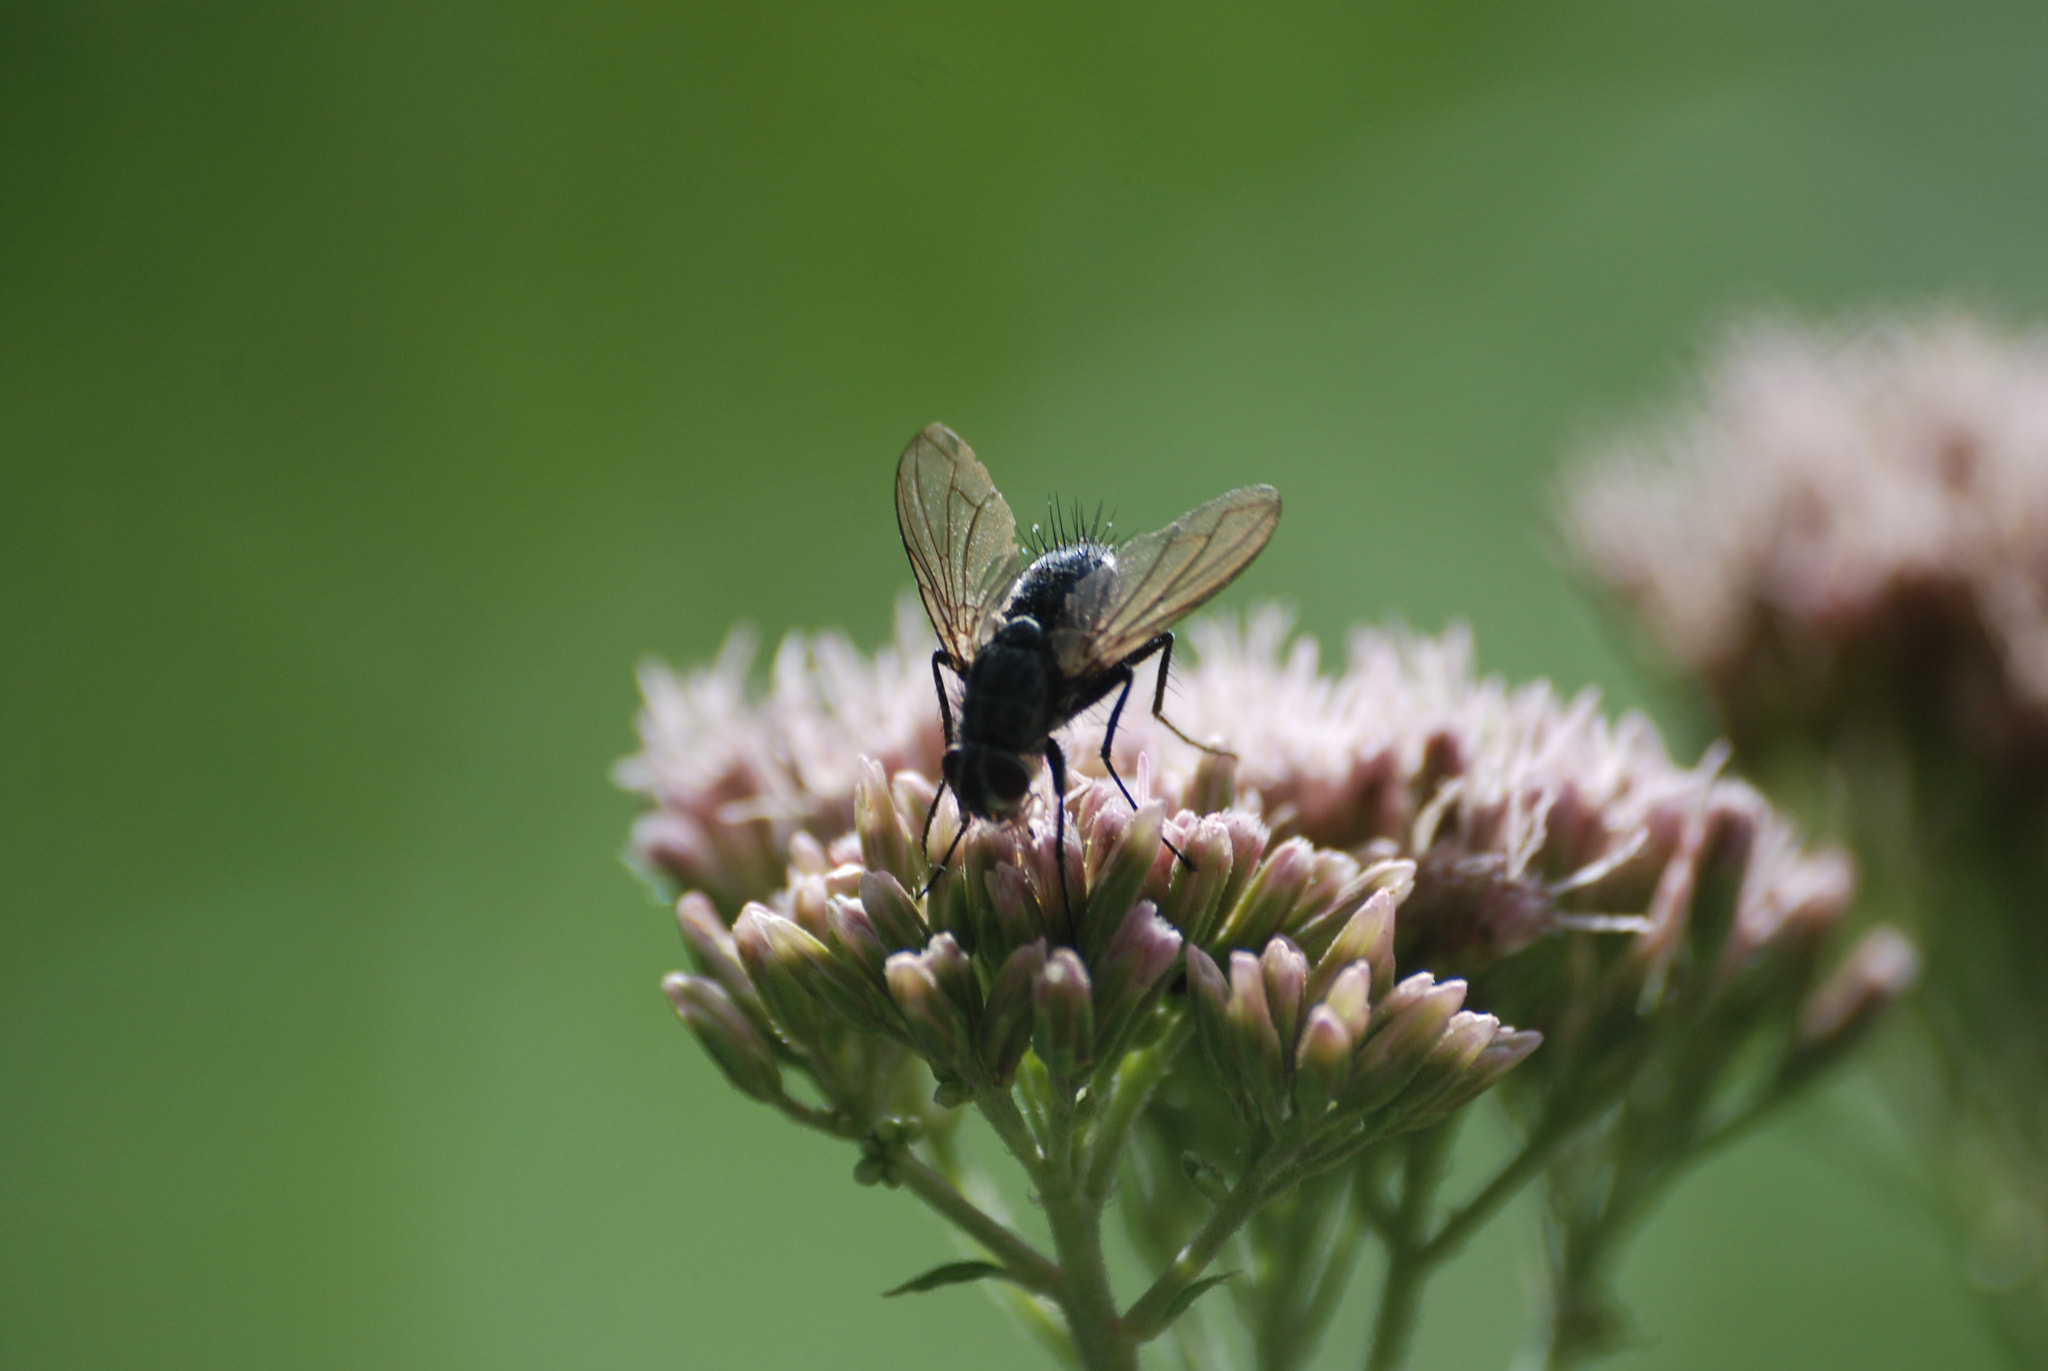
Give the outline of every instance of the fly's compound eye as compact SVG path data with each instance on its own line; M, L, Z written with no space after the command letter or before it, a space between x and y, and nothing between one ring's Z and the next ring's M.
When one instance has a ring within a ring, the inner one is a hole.
M1006 753L992 751L984 754L982 761L982 778L988 792L1006 812L1013 812L1021 806L1030 788L1030 772L1019 759Z

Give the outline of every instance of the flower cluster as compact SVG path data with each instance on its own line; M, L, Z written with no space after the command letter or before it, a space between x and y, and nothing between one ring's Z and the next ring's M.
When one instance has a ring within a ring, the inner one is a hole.
M1335 676L1277 612L1195 626L1198 664L1177 675L1171 710L1182 730L1229 745L1228 754L1191 748L1151 722L1126 716L1113 753L1135 805L1098 762L1083 720L1068 795L1067 846L1056 851L1049 794L1022 823L969 825L949 870L934 872L962 817L928 778L938 773L939 737L928 644L913 612L872 659L839 639L791 637L778 654L766 698L747 693L750 644L736 639L707 670L643 673L645 750L620 769L654 806L634 829L637 861L682 892L679 915L695 968L666 986L680 1014L739 1090L857 1143L862 1179L908 1186L995 1259L978 1270L1058 1310L1066 1344L1087 1365L1122 1365L1207 1288L1204 1270L1231 1243L1251 1244L1236 1304L1288 1333L1288 1349L1257 1348L1259 1365L1290 1366L1335 1305L1284 1275L1310 1249L1341 1279L1351 1250L1300 1227L1325 1223L1356 1191L1357 1213L1430 1212L1380 1195L1391 1150L1443 1137L1464 1106L1504 1080L1528 1136L1517 1184L1542 1172L1569 1140L1583 1151L1641 1143L1614 1123L1615 1108L1647 1072L1675 1088L1655 1098L1705 1100L1763 1038L1777 1055L1760 1109L1854 1040L1911 970L1896 938L1822 979L1823 946L1835 930L1852 886L1845 860L1804 850L1787 824L1742 784L1674 763L1641 717L1607 719L1591 694L1565 700L1544 684L1514 689L1471 669L1471 642L1358 632ZM959 1110L978 1109L1034 1184L1056 1249L1051 1257L967 1203L935 1147L926 1162L919 1138L945 1136ZM1160 1267L1157 1279L1121 1313L1075 1272L1100 1271L1092 1219L1133 1164L1121 1205L1140 1249ZM1378 1231L1396 1258L1423 1267L1449 1254L1463 1235ZM1723 1120L1702 1110L1655 1135L1680 1160ZM790 1072L807 1078L822 1108L800 1103L783 1085ZM1492 1187L1465 1219L1468 1227L1515 1187ZM1336 1186L1336 1211L1304 1202Z
M668 979L670 998L735 1085L759 1099L780 1097L782 1064L798 1065L847 1119L871 1123L897 1101L855 1088L888 1073L845 1069L850 1043L886 1062L908 1052L930 1066L939 1105L953 1107L1012 1084L1028 1049L1053 1077L1082 1081L1161 1028L1153 1012L1183 966L1193 988L1200 1038L1250 1118L1269 1129L1373 1120L1375 1134L1423 1125L1478 1094L1537 1045L1538 1035L1504 1029L1494 1017L1461 1010L1463 983L1436 984L1427 971L1394 984L1395 903L1412 885L1411 863L1359 860L1296 837L1274 844L1266 826L1242 810L1201 813L1148 798L1133 812L1108 781L1083 781L1074 796L1063 886L1047 821L1026 826L977 825L964 837L958 867L935 876L928 854L949 846L959 816L949 801L938 806L929 847L920 832L935 795L922 775L864 762L853 792L854 829L827 846L797 829L783 887L744 905L729 930L707 895L686 892L678 916L697 971ZM1209 790L1227 794L1228 761L1206 769ZM1225 989L1217 957L1227 962L1237 986Z
M1595 575L1631 607L1717 709L1747 764L1853 837L1877 901L1914 920L1927 951L1917 1039L1902 1039L1889 1064L1904 1124L1922 1144L2000 1338L2030 1366L2048 1359L2048 1119L2037 1103L2048 1068L2048 1015L2038 990L2048 968L2040 911L2048 899L2041 833L2048 830L2048 334L2008 335L1957 314L1836 331L1757 326L1738 333L1708 374L1696 412L1658 434L1626 444L1578 473L1571 497L1571 534ZM1809 1036L1858 1019L1863 1001L1911 975L1918 961L1901 943L1875 944L1801 1020Z
M1623 442L1579 471L1570 491L1569 530L1586 562L1646 622L1672 657L1708 684L1740 743L1784 727L1808 727L1879 702L1989 764L2041 767L2048 742L2048 335L2005 336L1960 314L1831 331L1758 324L1735 333L1708 372L1694 412L1659 432Z

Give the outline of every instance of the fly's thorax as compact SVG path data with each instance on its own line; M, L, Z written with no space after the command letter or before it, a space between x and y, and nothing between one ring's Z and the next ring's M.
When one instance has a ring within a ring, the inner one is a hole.
M1108 544L1084 541L1045 552L1025 570L1010 593L1004 613L1007 618L1030 617L1050 636L1075 628L1073 592L1085 579L1106 566L1114 567L1115 552Z
M987 820L1008 820L1021 812L1030 789L1033 759L998 747L963 742L948 749L941 764L944 777L968 815Z

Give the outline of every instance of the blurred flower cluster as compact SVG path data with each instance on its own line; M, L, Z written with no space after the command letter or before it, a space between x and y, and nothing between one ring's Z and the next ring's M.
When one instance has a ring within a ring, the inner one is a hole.
M907 604L893 644L869 657L832 633L784 640L760 696L748 688L752 643L736 636L709 669L643 672L642 750L618 775L651 803L634 830L634 859L675 895L692 969L665 984L677 1011L738 1090L858 1147L857 1179L906 1188L960 1230L974 1254L905 1283L904 1291L983 1279L1062 1355L1089 1367L1134 1367L1138 1347L1171 1330L1191 1365L1298 1367L1333 1318L1364 1242L1387 1246L1372 1364L1400 1365L1428 1275L1521 1186L1541 1177L1552 1190L1557 1262L1550 1335L1560 1362L1606 1350L1618 1323L1609 1286L1617 1246L1688 1160L1772 1107L1852 1042L1911 976L1911 949L1885 932L1826 971L1852 882L1843 857L1806 851L1783 819L1709 760L1681 768L1642 718L1605 719L1595 700L1476 677L1468 639L1358 633L1340 675L1277 612L1193 629L1199 662L1176 675L1175 722L1232 750L1205 754L1144 719L1118 730L1117 768L1133 780L1134 808L1101 773L1081 722L1064 851L1054 851L1050 794L1021 823L971 825L949 870L933 872L962 820L933 784L943 746L921 617ZM1498 1097L1520 1140L1511 1163L1441 1223L1437 1190L1467 1106ZM958 1125L978 1114L1029 1185L1044 1232L1025 1233L992 1204ZM1112 1200L1153 1277L1127 1302L1110 1290L1101 1221Z
M1569 529L1589 565L1642 619L1673 659L1708 685L1740 747L1794 731L1834 730L1879 711L1881 728L1908 730L1931 746L1968 752L1973 766L2042 775L2048 738L2048 336L2007 336L1953 313L1917 323L1880 321L1830 332L1759 323L1737 331L1708 369L1692 411L1587 463L1571 490Z
M1976 1286L2017 1365L2048 1365L2048 1005L2039 994L2048 959L2048 571L2048 335L2011 335L1955 312L1824 330L1766 323L1737 330L1710 366L1690 411L1586 464L1572 482L1568 522L1584 561L1710 700L1744 764L1783 800L1853 838L1866 873L1867 903L1914 924L1928 962L1916 1029L1887 1054L1902 1117L1925 1146Z

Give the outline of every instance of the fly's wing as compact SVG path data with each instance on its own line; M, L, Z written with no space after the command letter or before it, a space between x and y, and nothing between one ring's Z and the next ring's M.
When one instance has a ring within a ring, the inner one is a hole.
M963 671L992 631L994 617L1018 573L1022 559L1016 540L1014 516L971 449L946 427L934 422L915 436L900 458L896 486L896 504L900 533L927 612L941 645L957 667Z
M1054 649L1063 671L1075 676L1112 668L1167 627L1200 606L1234 580L1266 545L1282 512L1280 496L1271 486L1259 485L1233 490L1199 507L1164 528L1115 549L1113 559L1083 578L1068 600L1070 625L1054 636Z

